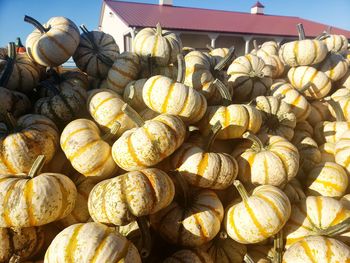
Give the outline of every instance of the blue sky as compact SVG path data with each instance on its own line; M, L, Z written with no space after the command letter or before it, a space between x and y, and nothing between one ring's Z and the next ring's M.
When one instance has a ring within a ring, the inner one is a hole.
M10 41L14 41L17 36L21 37L24 43L26 36L34 29L31 25L24 22L23 18L25 14L32 16L41 22L46 22L51 16L65 16L71 19L78 25L83 23L90 29L97 29L102 0L0 0L0 46L4 46ZM350 0L294 0L290 1L284 0L260 0L265 6L265 13L270 14L296 16L315 21L350 30ZM255 0L174 0L174 4L180 6L187 6L236 11L249 12L251 7L255 2ZM158 0L129 0L133 2L158 3Z

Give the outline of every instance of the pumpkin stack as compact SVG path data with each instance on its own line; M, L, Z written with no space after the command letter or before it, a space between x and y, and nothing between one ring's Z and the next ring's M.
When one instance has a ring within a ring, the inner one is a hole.
M142 262L201 262L205 263L258 262L350 262L350 191L350 75L346 37L325 32L314 39L306 39L302 24L298 25L299 40L280 45L273 41L258 44L255 40L252 53L236 57L234 46L219 48L208 47L208 52L195 50L190 47L183 48L180 38L173 32L162 29L161 25L140 30L134 40L133 52L121 52L112 36L100 31L90 31L83 25L78 28L69 18L53 17L45 25L26 15L25 20L36 28L27 38L25 48L19 43L9 43L7 54L0 57L0 192L0 262L61 262L65 263ZM68 70L61 66L72 56L78 69Z

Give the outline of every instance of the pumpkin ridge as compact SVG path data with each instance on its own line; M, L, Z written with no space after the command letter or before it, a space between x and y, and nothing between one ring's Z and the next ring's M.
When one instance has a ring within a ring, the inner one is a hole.
M162 152L161 148L159 146L159 138L154 137L153 134L150 133L147 126L146 125L142 127L142 128L147 138L151 143L153 148L154 148L155 152L157 152L159 156L160 159L164 159L167 156L166 153Z
M12 226L12 221L9 214L10 213L10 209L8 207L8 202L11 195L17 183L20 179L16 179L12 181L10 186L7 190L6 194L5 194L3 202L4 207L3 216L5 222L7 226Z
M64 257L65 261L70 262L75 262L74 253L77 248L77 244L78 240L77 237L84 224L79 224L78 226L77 224L74 230L66 247L65 254L64 252Z
M37 47L39 50L44 59L46 64L55 65L57 65L57 63L56 63L48 57L46 53L45 53L43 48L39 45L38 40L39 42L40 38L38 38L35 44L37 45ZM34 58L35 61L39 61L42 59L37 60L39 59L35 60ZM35 54L35 53L36 52L32 53ZM37 56L36 54L35 56ZM50 63L47 63L48 62Z
M253 210L252 210L247 201L243 201L243 203L249 215L252 220L253 223L256 227L262 236L265 238L269 237L269 235L264 229L261 225L257 218L256 217Z
M23 193L25 199L26 207L29 223L31 226L35 226L36 224L36 220L34 214L32 201L33 195L33 179L29 179L25 184L24 186Z
M71 34L68 30L64 30L60 28L56 27L57 26L62 25L60 24L56 24L55 26L55 30L57 30L63 32L63 33L68 35L72 38L75 43L76 46L78 46L79 42L76 41L76 40ZM74 28L74 27L69 24L64 24L64 25L74 29L79 35L81 33Z
M91 111L91 114L95 117L96 117L96 113L101 106L107 102L111 100L115 99L115 97L111 97L113 96L109 97L105 99L104 99L101 101L95 106L94 107Z
M239 233L239 229L237 228L233 219L234 211L236 207L236 205L232 207L230 212L229 213L229 220L228 220L230 225L231 225L236 235L239 240L245 242L246 244L247 240Z
M163 76L158 76L154 78L150 86L149 85L148 91L145 97L147 98L150 108L154 108L152 104L153 104L152 101L151 97L152 91L155 85L155 83Z
M276 205L267 197L261 194L257 195L257 197L258 197L264 201L265 201L265 203L269 204L269 205L272 209L281 223L285 220L283 220L283 215Z
M214 172L214 178L211 179L212 181L210 185L210 187L216 186L215 185L220 175L222 175L222 157L225 158L219 154L215 153L210 153L213 155L218 157L219 169L217 172Z
M123 85L119 85L118 83L114 81L109 77L107 77L107 82L111 83L114 87L118 87L117 88L122 90L124 87Z
M74 110L69 103L66 96L62 93L59 96L59 97L63 102L66 107L73 118L75 116L75 112ZM72 98L77 101L76 102L79 106L80 102L80 101L75 99L74 95L73 97L70 98Z
M172 82L169 88L165 98L162 107L161 105L161 109L162 113L166 113L167 108L169 100L172 94L172 93L174 90L176 82Z
M293 55L295 60L295 64L297 65L299 64L298 59L298 55L299 51L298 53L299 45L299 41L295 41L294 44L293 51Z
M17 67L18 77L18 82L19 80L18 86L22 87L23 83L23 79L21 67L19 67L19 66L16 62L15 64L16 69Z
M109 222L111 221L108 215L106 208L106 200L105 196L106 196L108 183L105 182L103 186L103 189L100 191L102 192L101 199L101 210L103 214ZM90 209L89 210L90 212Z
M118 67L114 66L112 66L111 69L115 71L124 77L128 78L129 80L133 80L133 76L129 73L122 70Z
M2 162L10 174L16 174L16 170L17 170L16 168L12 166L12 164L8 162L8 161L3 155L3 141L1 141L1 147L2 145L1 149L2 148L0 152L0 162ZM1 182L1 178L0 180Z
M105 164L109 159L110 158L109 154L107 154L105 159L102 160L99 165L96 166L91 170L84 171L84 176L88 177L89 176L95 176L90 174L92 174L104 166Z
M65 46L58 42L56 38L52 36L47 32L46 35L49 39L50 40L59 48L64 52L66 56L70 56L71 55L69 51L65 48Z
M322 200L324 200L320 197L316 197L316 205L318 218L317 219L319 223L319 228L322 229L322 214L323 204Z
M327 262L331 262L331 259L333 255L333 253L331 249L332 244L328 238L326 239L325 240L327 249L326 254L326 258Z
M193 214L193 216L197 225L197 226L199 229L202 240L203 238L206 241L208 241L209 235L207 230L205 229L203 221L201 218L200 214Z
M98 246L95 249L94 254L90 261L88 262L92 263L96 263L98 257L101 253L108 240L110 233L108 230L108 228L106 228L102 238L99 242Z
M338 212L330 224L330 226L332 226L336 225L342 221L348 216L347 212L344 208L343 206L342 209L339 211Z
M90 130L90 128L81 128L79 129L78 129L69 134L66 139L62 144L61 142L61 147L64 152L66 149L66 147L68 143L72 136L73 136L82 131Z
M128 153L129 151L130 155L135 163L136 163L137 166L146 166L138 157L136 153L135 152L131 139L132 134L128 137L127 141Z
M190 101L190 97L189 95L190 91L190 87L186 89L186 97L184 101L183 107L182 108L178 114L179 115L181 115L187 108Z
M199 207L204 207L210 209L210 211L213 211L217 216L217 217L221 218L221 214L213 207L207 204L199 203L200 204L196 204L194 208L199 209L197 210L202 210L198 207L201 206Z
M269 182L269 178L268 167L267 158L265 154L264 157L264 162L263 160L264 172L265 184L268 184Z
M196 177L196 181L195 185L199 185L200 180L201 182L201 177L203 177L209 163L209 153L203 152L201 154L201 159L197 167L197 174L199 175L201 175Z
M53 108L53 101L50 99L48 99L43 101L43 105L44 104L48 105L46 106L50 114L51 114L50 119L52 118L53 119L58 121L56 122L62 123L63 121L63 119L58 115L57 114L55 110Z
M291 217L288 221L288 225L289 224L303 228L306 230L311 231L309 232L314 232L314 229L308 227L302 224L304 223L300 222L302 223L294 221ZM286 238L289 239L294 239L292 238Z
M62 217L65 213L66 209L69 205L68 198L67 200L68 192L65 187L61 180L56 174L52 174L52 175L55 179L57 182L57 183L59 186L62 197L61 203L61 207L59 211L59 217L62 218Z
M78 150L71 155L69 156L67 156L70 161L73 162L75 158L79 157L82 154L87 150L90 148L92 148L93 145L100 142L101 141L100 139L96 139L96 140L91 141L84 145L80 147L79 148Z
M316 179L316 180L312 182L315 182L321 184L325 187L328 188L332 188L336 190L337 191L342 192L343 190L340 186L334 183L327 181L322 180L320 179Z
M304 78L309 69L311 69L315 70L314 68L308 67L304 70L304 71L301 78L300 79L299 86L301 86L302 87L304 82ZM318 71L314 71L316 72Z
M151 213L155 212L153 210L156 205L157 205L158 201L157 194L155 190L156 186L156 182L152 181L154 180L150 178L152 177L150 176L142 170L138 171L144 176L146 185L149 187L151 194L153 202L151 203L151 207L150 211L152 211Z
M303 249L305 253L308 257L312 263L318 263L314 260L312 252L310 248L305 240L306 239L303 239L300 244L301 244L301 246Z
M318 43L320 42L313 40L311 41L314 47L313 52L314 50L313 54L314 52L314 56L310 64L311 65L313 65L316 59L317 59L318 49Z

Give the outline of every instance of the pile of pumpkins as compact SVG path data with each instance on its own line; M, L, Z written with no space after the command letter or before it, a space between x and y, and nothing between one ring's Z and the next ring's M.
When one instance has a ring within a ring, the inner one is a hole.
M273 262L295 263L302 262L350 262L350 165L350 54L345 36L323 33L315 39L306 39L302 25L298 25L299 39L280 45L271 40L259 46L255 43L251 53L236 58L234 47L211 49L206 52L184 47L176 34L160 27L143 29L134 37L133 52L120 52L112 36L100 31L91 31L81 25L82 34L72 21L63 17L53 17L45 25L26 15L24 20L36 28L27 38L25 47L11 43L0 58L0 262L90 263L117 262L135 263L139 262L192 263ZM78 69L68 70L60 66L72 56Z

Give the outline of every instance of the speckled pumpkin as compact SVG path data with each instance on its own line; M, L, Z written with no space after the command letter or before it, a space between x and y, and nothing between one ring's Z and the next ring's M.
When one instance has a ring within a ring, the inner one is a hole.
M273 186L266 185L255 188L251 196L248 195L241 183L236 183L238 189L243 200L235 204L228 206L225 214L224 225L228 235L237 242L247 244L257 243L277 234L287 221L291 213L291 205L287 196L279 189Z
M68 60L74 53L79 44L80 35L79 30L75 24L70 20L64 17L52 17L47 23L43 25L31 17L25 16L24 21L30 23L37 28L30 34L28 36L26 40L26 49L28 54L32 60L41 65L47 67L59 66Z
M347 73L349 65L345 58L340 54L331 52L323 61L320 65L317 66L318 70L319 70L325 73L332 81L336 81L340 79Z
M96 223L74 224L73 225L65 229L57 235L46 252L45 257L45 263L50 263L59 262L64 259L70 262L88 263L93 262L99 263L110 262L117 262L121 261L127 263L140 263L142 262L139 254L135 246L128 240L116 232L114 228L109 228L104 225Z
M127 103L133 108L139 112L140 111L147 108L142 96L143 88L147 80L148 79L138 79L140 80L133 81L128 84L125 89L123 95L123 100Z
M331 34L333 35L328 35L330 36L326 38L322 41L326 44L328 51L338 52L342 52L346 50L348 47L348 42L347 38L343 35L339 35Z
M323 101L316 100L311 102L310 103L311 110L307 120L312 126L314 126L320 122L324 121L328 121L333 120L332 116L328 108L328 104L327 103Z
M350 172L350 133L349 129L341 135L339 139L339 140L336 141L335 146L335 152L334 150L335 156L335 161L346 169L349 174Z
M96 177L107 178L113 175L116 171L117 167L111 156L111 146L101 138L100 131L96 124L90 120L84 119L78 119L69 123L64 129L61 135L60 144L62 149L74 168L80 173L87 177Z
M264 60L265 64L271 68L272 74L272 78L275 79L282 76L285 70L285 67L278 55L268 55L270 56L257 55L260 57Z
M27 96L24 94L16 91L12 91L8 89L1 87L0 88L0 115L5 116L8 112L12 114L14 117L18 117L30 111L31 107L31 103Z

